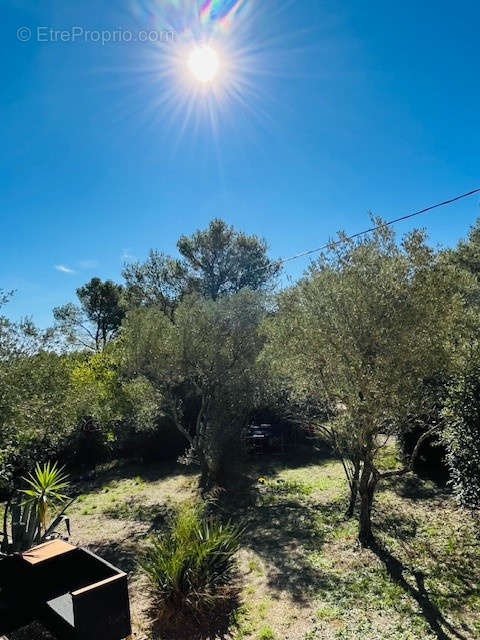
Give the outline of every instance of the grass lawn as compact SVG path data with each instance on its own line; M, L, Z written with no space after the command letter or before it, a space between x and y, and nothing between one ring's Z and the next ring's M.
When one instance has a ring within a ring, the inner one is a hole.
M448 492L412 475L381 486L373 517L380 545L376 552L360 549L356 542L356 520L345 521L346 484L341 463L328 458L306 459L299 455L287 464L280 459L260 458L251 463L235 490L221 496L220 503L231 518L240 520L247 526L240 559L242 591L240 607L232 614L225 637L234 640L312 640L318 639L411 640L447 639L470 640L480 637L480 557L479 532L470 516L456 507ZM137 554L143 550L146 538L154 529L161 529L169 510L180 500L196 494L198 477L181 466L164 464L160 466L117 465L98 472L94 480L79 483L80 498L71 509L72 541L86 546L129 572L135 639L167 639L152 629L153 606L145 580L136 567ZM389 451L382 462L385 468L395 463L394 451ZM36 640L32 630L19 637Z

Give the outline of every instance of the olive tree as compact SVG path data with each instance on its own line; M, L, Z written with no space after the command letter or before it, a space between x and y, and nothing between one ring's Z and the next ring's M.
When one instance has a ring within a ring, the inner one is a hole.
M268 347L267 352L275 370L289 380L299 399L318 407L319 425L329 437L344 462L354 501L358 490L360 497L360 515L359 538L364 545L373 542L371 516L375 493L379 481L388 476L407 472L410 467L381 473L377 463L379 451L404 428L407 416L428 411L422 391L423 380L437 371L447 369L453 352L452 345L463 304L456 281L460 276L454 266L446 264L426 244L422 233L416 230L406 236L398 247L393 232L385 226L381 227L367 238L353 241L342 236L310 269L302 280L279 296L277 314L267 322ZM412 457L416 455L421 444L419 440Z
M221 473L227 446L241 429L254 401L256 392L257 360L263 341L258 330L263 314L264 305L260 295L249 290L214 301L195 295L188 296L176 307L173 322L159 309L154 307L130 311L124 325L121 338L125 372L132 378L143 376L158 390L160 409L169 416L186 439L188 447L186 458L200 464L205 480L218 479Z

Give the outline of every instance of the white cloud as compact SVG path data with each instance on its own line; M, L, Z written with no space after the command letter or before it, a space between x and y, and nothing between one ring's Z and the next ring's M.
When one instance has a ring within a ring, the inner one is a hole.
M55 265L55 269L58 271L63 272L61 273L72 274L76 272L72 269L62 264L58 264L60 265Z

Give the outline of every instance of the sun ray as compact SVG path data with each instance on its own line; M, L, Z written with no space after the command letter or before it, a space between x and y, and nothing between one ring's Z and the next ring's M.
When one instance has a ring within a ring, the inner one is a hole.
M151 127L152 141L170 138L168 153L175 155L182 139L188 138L193 145L210 132L210 137L220 152L222 137L238 129L235 125L241 115L243 127L250 140L249 123L259 125L272 136L277 134L275 124L281 111L288 107L277 92L271 90L273 83L289 77L295 65L295 33L290 29L279 28L271 18L288 8L290 0L267 0L261 3L250 0L133 0L139 29L151 28L174 32L175 38L149 43L136 47L132 58L122 77L118 76L119 69L112 70L120 83L124 80L131 84L127 99L117 105L120 118L134 117L138 126ZM258 136L251 135L251 142L258 145ZM296 44L302 43L301 33Z

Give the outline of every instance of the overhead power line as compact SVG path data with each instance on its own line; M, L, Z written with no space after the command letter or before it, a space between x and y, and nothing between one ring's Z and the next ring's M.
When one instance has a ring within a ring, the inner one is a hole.
M337 246L348 241L362 236L377 230L425 213L437 208L448 205L454 202L465 198L480 192L480 187L465 193L454 197L439 203L431 205L415 212L402 216L353 234L341 239L330 241L320 247L302 252L286 258L277 260L277 264L282 265L296 259L317 253L323 250Z

